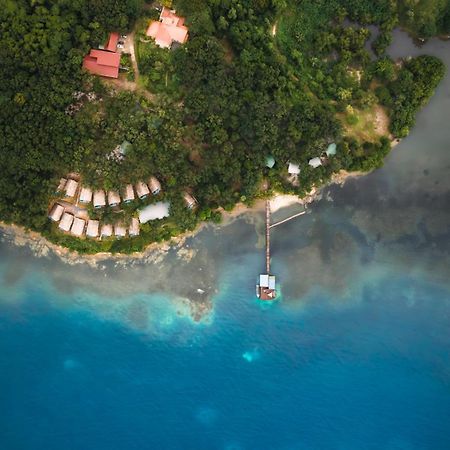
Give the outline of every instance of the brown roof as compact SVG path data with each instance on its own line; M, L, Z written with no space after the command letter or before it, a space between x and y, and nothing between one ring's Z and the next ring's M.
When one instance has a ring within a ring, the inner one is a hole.
M121 224L116 224L114 227L114 232L116 237L125 237L126 235L126 228Z
M94 207L101 207L106 206L106 198L105 193L103 190L99 190L94 192L93 199Z
M71 233L76 236L79 237L84 233L85 224L86 224L85 220L81 219L82 218L75 217L71 228Z
M115 191L109 191L108 194L108 204L111 206L120 204L120 198L119 194Z
M159 193L161 189L161 185L157 178L155 177L151 177L149 180L148 185L150 189L150 191L154 194Z
M184 193L183 196L185 202L188 207L191 208L197 203L195 199L188 193Z
M99 221L95 220L89 220L86 233L88 237L96 238L99 234Z
M103 224L101 227L101 236L107 236L107 237L112 235L113 230L112 225L108 224Z
M141 182L136 183L135 189L136 187L136 192L140 198L141 197L142 197L149 194L150 192L147 185L144 183L140 181Z
M65 195L68 197L74 197L76 193L78 185L78 182L74 181L76 180L69 179L66 184L65 187Z
M137 218L133 218L132 217L131 222L129 229L129 235L131 236L135 236L139 235L140 231L140 226L139 221Z
M135 198L133 186L130 184L129 184L125 186L125 187L123 195L123 200L126 201L131 201Z
M89 203L93 200L92 199L93 194L91 189L87 187L82 187L80 194L80 202L85 203Z
M64 231L68 232L70 229L74 220L74 216L73 215L66 212L63 215L59 224L59 228Z
M58 204L55 204L52 208L49 214L49 218L54 221L57 222L60 220L64 212L64 207Z

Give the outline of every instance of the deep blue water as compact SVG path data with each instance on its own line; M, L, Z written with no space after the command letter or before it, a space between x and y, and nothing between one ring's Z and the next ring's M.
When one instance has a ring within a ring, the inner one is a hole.
M176 320L157 338L152 338L73 306L62 310L48 303L50 292L42 286L30 291L19 308L11 304L0 309L0 437L3 449L140 449L144 448L231 449L450 449L450 376L448 291L420 280L402 277L382 279L353 299L356 303L344 308L332 307L328 298L316 294L314 305L298 311L281 302L263 309L249 292L231 295L229 281L238 274L228 270L221 295L216 300L216 309L211 324L195 325L183 319Z

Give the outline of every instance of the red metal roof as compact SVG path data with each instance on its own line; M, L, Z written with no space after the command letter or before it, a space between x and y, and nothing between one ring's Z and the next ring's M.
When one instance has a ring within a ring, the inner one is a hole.
M108 42L105 47L105 50L112 52L116 52L119 38L119 33L117 32L112 32L110 34Z
M104 50L97 50L93 49L88 56L85 57L83 61L83 67L90 72L94 74L108 77L113 78L118 78L119 72L120 58L120 54L116 53L109 52Z

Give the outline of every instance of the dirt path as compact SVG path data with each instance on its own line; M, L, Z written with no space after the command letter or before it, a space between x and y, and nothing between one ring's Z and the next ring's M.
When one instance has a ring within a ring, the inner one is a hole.
M135 51L135 46L134 42L135 38L135 33L133 30L128 36L128 37L125 42L124 48L124 52L129 53L131 56L131 60L135 76L135 82L138 83L139 77L139 72Z

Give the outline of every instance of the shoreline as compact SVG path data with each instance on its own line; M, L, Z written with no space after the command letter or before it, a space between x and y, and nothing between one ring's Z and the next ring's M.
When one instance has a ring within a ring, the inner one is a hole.
M21 226L14 224L7 224L0 221L1 240L8 242L18 247L29 247L35 256L40 257L56 256L62 261L70 265L81 264L88 264L95 268L99 263L109 261L137 261L153 260L159 256L165 255L171 248L181 249L187 239L196 235L210 224L202 221L194 230L186 232L167 241L161 243L155 242L148 245L144 251L130 254L118 253L108 253L82 254L59 245L53 243L36 231L30 231ZM307 205L320 198L320 194L323 189L334 184L343 185L348 179L357 178L367 173L361 172L349 172L343 170L333 175L330 181L319 188L313 188L305 197L301 198L293 194L284 194L276 193L270 198L272 213L292 205ZM251 207L239 202L231 211L221 210L223 221L218 227L229 225L239 217L244 214L264 211L266 199L258 199Z

